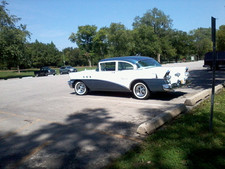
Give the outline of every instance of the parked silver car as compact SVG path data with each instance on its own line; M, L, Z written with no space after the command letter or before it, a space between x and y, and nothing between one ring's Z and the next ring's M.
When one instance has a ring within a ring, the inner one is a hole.
M61 66L59 70L60 74L67 74L71 72L77 72L77 69L76 69L71 66L62 66L62 68Z

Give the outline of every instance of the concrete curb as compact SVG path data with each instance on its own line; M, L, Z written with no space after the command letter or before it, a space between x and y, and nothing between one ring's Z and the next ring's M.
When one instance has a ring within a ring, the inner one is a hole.
M199 102L205 99L211 95L212 90L211 89L208 89L204 90L196 94L185 100L184 104L188 106L193 106ZM218 84L215 88L215 93L219 92L223 87L223 86L221 83L219 86Z
M210 95L210 91L212 90L208 89L205 89L207 90L204 90L192 96L185 100L184 104L188 106L193 106L197 103L206 98Z
M137 129L137 133L144 135L149 134L151 133L164 124L172 119L178 115L183 112L187 112L188 110L186 106L193 106L211 95L211 89L206 89L185 100L185 104L180 104L175 107L175 109L166 111L158 116L148 121L141 124ZM215 93L217 93L222 90L223 87L225 87L225 83L218 85L215 88Z
M151 120L148 121L140 125L137 130L137 133L142 134L144 135L149 134L151 133L159 127L163 125L165 123L178 115L183 112L187 111L187 109L185 105L184 104L180 104L175 107L175 109L166 111L158 116L157 116Z

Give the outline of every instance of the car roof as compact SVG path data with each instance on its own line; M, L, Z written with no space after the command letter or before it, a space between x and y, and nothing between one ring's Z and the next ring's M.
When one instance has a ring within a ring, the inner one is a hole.
M100 60L100 62L109 61L127 61L135 64L136 63L141 60L152 59L151 57L141 56L121 56L123 57L118 57L108 58Z

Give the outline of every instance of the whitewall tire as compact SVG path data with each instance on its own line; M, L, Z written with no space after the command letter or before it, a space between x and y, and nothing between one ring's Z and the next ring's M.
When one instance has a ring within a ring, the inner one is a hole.
M141 99L148 99L150 95L150 92L147 87L143 82L137 82L136 84L135 82L135 86L134 84L132 91L133 89L133 95L136 97L134 98Z
M82 81L79 81L75 83L74 90L77 95L83 95L87 94L88 90L86 86Z

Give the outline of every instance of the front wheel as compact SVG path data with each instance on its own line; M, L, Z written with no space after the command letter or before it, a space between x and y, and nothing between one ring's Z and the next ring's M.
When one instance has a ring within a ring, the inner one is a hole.
M145 84L141 82L137 82L133 87L133 92L134 96L138 99L148 99L150 95L150 92Z
M79 95L85 95L86 94L88 90L86 86L83 82L79 81L75 83L74 89L76 94Z

